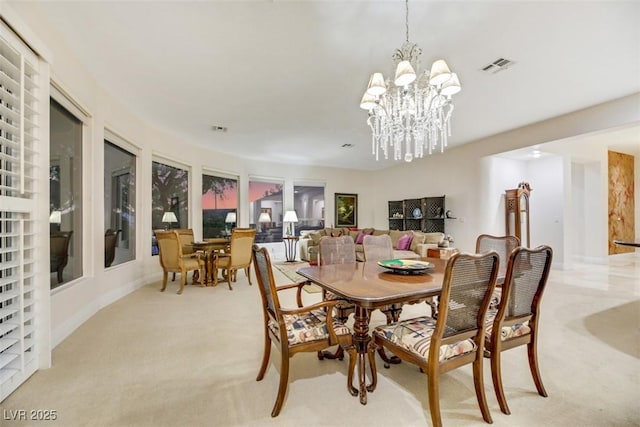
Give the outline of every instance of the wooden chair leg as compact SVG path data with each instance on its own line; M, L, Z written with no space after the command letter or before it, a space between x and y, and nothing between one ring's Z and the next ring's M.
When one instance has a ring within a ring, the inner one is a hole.
M500 408L503 413L509 415L510 411L507 403L505 394L504 393L501 375L501 352L493 348L491 352L490 360L491 362L491 372L493 385Z
M429 406L432 422L433 427L442 427L441 416L439 401L439 377L438 373L437 368L429 370L429 374L427 376L427 380L428 396Z
M274 407L270 416L274 417L278 416L284 402L285 395L287 390L288 383L289 367L289 355L284 352L281 355L281 366L280 379L278 393L276 401Z
M163 281L161 291L164 292L167 286L168 276L168 272L164 271L163 272Z
M176 273L174 272L173 272L172 281L175 281L176 277Z
M478 402L483 418L486 422L491 424L493 422L488 406L485 393L483 378L483 357L481 351L477 351L476 355L476 359L473 363L473 369L474 385Z
M181 274L180 283L180 287L177 293L177 294L181 295L183 291L186 283L187 273L186 271L182 271Z
M267 369L270 356L271 346L271 340L269 336L268 332L265 328L265 343L263 355L262 364L260 370L256 379L256 381L260 381L263 379Z
M537 355L537 349L536 334L532 330L531 342L527 343L527 348L530 370L539 395L546 397L548 396L543 384L539 370Z
M245 268L245 273L249 283L249 285L252 285L250 273L250 266Z

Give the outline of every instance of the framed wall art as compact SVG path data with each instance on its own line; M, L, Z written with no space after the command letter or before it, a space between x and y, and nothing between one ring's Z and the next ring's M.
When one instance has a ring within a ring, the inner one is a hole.
M357 227L357 194L335 193L335 227Z

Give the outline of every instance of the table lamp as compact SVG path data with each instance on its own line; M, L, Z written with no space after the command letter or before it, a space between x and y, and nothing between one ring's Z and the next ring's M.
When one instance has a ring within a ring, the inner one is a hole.
M288 223L287 228L286 235L289 236L293 236L294 234L294 223L297 223L298 221L297 215L295 211L291 210L290 211L286 211L283 220L284 223Z
M165 229L172 228L172 223L177 223L178 221L176 216L174 212L164 212L162 219L163 224L164 223L168 223L168 226L165 226Z
M236 212L228 212L225 219L225 223L227 224L231 224L231 229L233 229L235 225L237 219L236 216ZM230 234L230 231L228 230L226 224L225 227L225 234L228 235Z
M261 223L261 230L264 231L263 227L264 227L263 223L269 223L271 222L271 218L268 212L263 212L261 213L260 214L258 220L259 223Z

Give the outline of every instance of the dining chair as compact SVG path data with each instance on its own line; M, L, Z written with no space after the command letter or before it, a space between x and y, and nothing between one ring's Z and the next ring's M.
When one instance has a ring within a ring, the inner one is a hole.
M181 273L181 278L180 287L177 293L182 294L186 283L188 271L200 271L200 277L205 277L203 272L204 264L197 254L193 254L184 255L182 251L182 245L178 233L174 230L166 230L168 231L156 230L155 234L159 249L159 258L160 264L163 270L163 282L161 292L166 289L169 272L177 272Z
M486 234L481 234L476 239L476 253L485 253L493 250L498 253L500 262L499 264L498 277L504 277L506 270L509 257L512 250L520 246L520 240L518 237L510 235L502 236L498 236ZM502 287L498 283L493 295L490 307L492 309L496 308L501 298Z
M392 259L394 258L393 247L391 237L386 234L377 236L373 235L365 235L363 241L363 249L365 261L378 261Z
M182 248L182 255L190 255L196 253L198 257L202 258L203 262L206 263L207 259L205 258L203 253L195 250L192 244L195 241L193 229L187 228L183 228L179 229L172 229L178 233L178 234ZM195 279L201 280L197 275L193 278ZM175 273L173 273L173 280L175 280ZM196 274L196 272L193 273Z
M63 283L63 271L68 262L68 254L70 241L73 231L50 231L50 273L57 273L57 283Z
M237 269L244 269L249 285L252 285L250 274L250 267L252 260L252 247L254 243L256 234L256 229L250 228L233 228L231 235L228 253L217 253L213 258L213 266L214 286L217 286L219 280L218 275L218 270L226 271L226 275L223 271L224 280L228 283L229 290L233 290L231 282L237 282Z
M519 247L510 253L508 260L505 279L502 289L502 298L497 310L489 310L486 321L485 344L485 356L491 359L492 380L501 411L506 414L510 414L503 387L501 368L501 353L506 350L527 344L528 361L531 373L538 392L542 397L548 397L542 381L538 365L537 348L538 321L541 299L548 279L553 253L549 246L540 246L534 249Z
M341 236L337 237L323 236L319 243L319 265L346 264L356 264L356 253L354 240L349 236ZM355 305L329 291L322 289L322 297L324 301L336 301L335 308L336 312L335 316L341 323L346 323L350 314L355 312ZM327 358L343 360L344 354L342 347L338 347L334 353L327 351L319 351L318 354L319 359Z
M107 229L104 236L105 242L105 268L110 267L113 262L115 258L115 251L117 244L119 236L122 230Z
M317 352L329 347L336 345L347 347L351 345L352 337L350 329L340 322L333 318L333 309L337 301L324 301L304 307L299 297L297 308L285 308L280 305L279 292L284 290L298 288L298 295L307 282L294 283L276 286L270 259L267 248L261 248L257 245L252 245L253 260L260 292L264 319L264 351L261 366L256 380L260 381L264 378L269 362L272 342L279 348L281 355L280 378L277 397L271 413L272 418L278 416L283 405L288 385L289 367L289 359L299 352ZM355 359L350 359L348 378L348 384L351 383Z
M456 254L448 260L444 275L442 290L440 295L438 317L423 316L376 327L373 333L375 345L382 346L401 359L419 366L427 375L428 400L433 426L442 426L439 399L439 379L442 374L468 364L472 364L475 392L483 418L488 423L493 423L485 396L483 377L483 358L485 319L497 276L498 254L494 251L485 254Z
M510 235L502 236L497 236L486 234L481 234L476 239L476 253L485 253L493 250L497 252L499 256L500 262L498 274L499 277L503 277L505 272L510 253L516 248L520 246L520 240L518 237Z

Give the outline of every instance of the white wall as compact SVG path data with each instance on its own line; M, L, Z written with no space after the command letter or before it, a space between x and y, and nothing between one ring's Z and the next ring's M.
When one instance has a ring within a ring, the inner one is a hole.
M530 227L531 231L530 242L530 247L536 247L543 244L551 246L554 252L554 264L559 268L564 262L564 219L563 215L565 206L564 193L564 163L562 157L556 156L532 160L527 163L527 175L526 182L530 183L532 190L530 200Z

